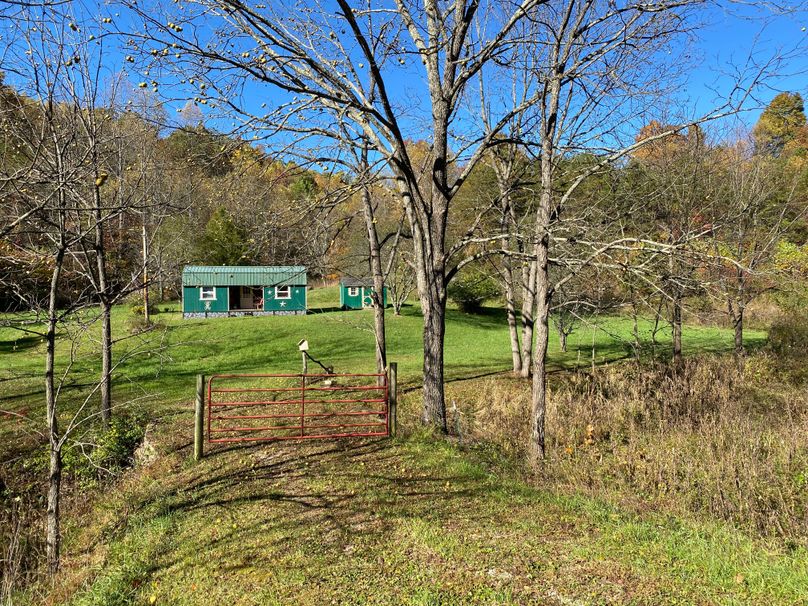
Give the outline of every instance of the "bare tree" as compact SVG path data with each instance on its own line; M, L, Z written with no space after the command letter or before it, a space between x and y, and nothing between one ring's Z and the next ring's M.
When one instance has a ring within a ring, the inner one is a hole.
M253 128L299 134L301 142L314 136L342 142L344 129L334 126L348 122L369 141L371 151L385 161L405 207L412 232L418 288L424 320L424 420L447 431L443 383L443 349L447 282L453 269L447 254L446 227L453 198L474 166L496 142L496 136L510 117L524 108L502 108L488 132L476 137L466 132L461 139L454 135L465 91L486 65L495 70L517 43L515 28L542 0L527 0L513 4L465 2L443 6L431 1L423 7L403 1L381 9L366 1L354 4L339 0L336 13L320 4L303 9L272 2L259 9L236 3L213 4L203 0L170 13L134 3L130 7L146 20L147 28L133 39L140 45L161 54L168 47L166 58L181 66L184 60L195 66L193 82L204 83L203 94L247 118ZM278 109L261 116L241 104L237 92L258 82L289 95ZM425 84L426 109L408 107L397 100L390 71L418 71ZM419 139L429 136L428 179L424 180L408 152L407 139ZM210 35L212 22L222 26L218 35ZM411 111L417 111L425 121L408 119Z

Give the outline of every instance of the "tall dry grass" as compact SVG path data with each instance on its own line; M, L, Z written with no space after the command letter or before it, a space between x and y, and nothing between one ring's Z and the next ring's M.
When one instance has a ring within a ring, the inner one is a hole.
M593 372L561 374L551 377L548 410L548 456L540 481L588 492L640 508L649 507L673 513L693 512L725 520L763 535L784 537L791 544L808 544L808 395L799 363L790 364L769 354L759 353L747 359L743 372L731 357L708 356L688 359L678 376L663 367L641 367L627 363L600 368ZM496 444L507 456L523 458L529 419L529 385L516 379L499 377L448 386L449 407L455 410L451 423L462 439Z

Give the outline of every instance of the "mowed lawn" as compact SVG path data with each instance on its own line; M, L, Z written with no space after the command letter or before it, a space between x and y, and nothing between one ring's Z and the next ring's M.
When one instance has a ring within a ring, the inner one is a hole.
M118 404L136 403L161 408L192 398L196 375L221 373L300 372L301 360L297 345L300 339L309 339L311 355L340 372L373 372L375 367L371 311L338 311L339 294L336 288L319 288L309 291L309 315L182 320L178 303L160 303L156 329L142 334L132 334L128 327L133 315L125 305L114 308L113 337L120 340L115 349L116 369L113 394ZM512 359L503 309L487 308L480 314L466 314L450 307L447 316L445 359L447 381L506 371ZM41 407L44 346L40 338L9 328L0 328L0 409L30 414ZM549 361L554 368L590 365L593 349L597 364L629 356L632 325L627 317L606 317L595 320L596 326L581 324L569 338L567 353L560 352L555 332L551 332ZM388 360L398 362L400 380L406 389L419 386L422 361L422 320L417 305L407 305L400 316L387 313ZM98 322L80 334L74 360L63 395L69 404L80 402L86 390L97 378L100 362L98 351ZM684 353L731 350L732 331L705 327L686 327L684 331ZM59 343L57 370L64 369L71 355L71 339L63 338ZM747 344L762 344L766 334L747 330ZM650 344L651 322L641 322L641 337ZM658 338L665 348L670 346L670 330L662 330Z
M430 436L415 426L404 427L398 439L217 446L198 465L190 461L194 375L233 372L295 372L301 367L297 341L308 338L312 354L339 372L373 371L372 313L331 311L338 298L336 289L315 289L310 293L310 307L323 311L302 317L235 318L182 321L175 303L156 316L162 327L121 341L116 356L132 355L120 366L115 385L116 402L147 411L152 421L147 439L159 456L129 472L89 506L68 511L65 527L65 566L48 599L52 604L307 604L808 604L808 556L803 549L789 550L750 538L726 525L647 512L627 512L581 494L560 494L537 487L514 466L493 461L484 453ZM503 313L493 308L478 316L449 310L446 355L448 381L508 370L510 353ZM42 344L5 329L0 332L0 408L41 419ZM589 365L594 338L596 363L625 357L632 323L624 317L599 318L597 331L583 325L570 339L568 353L561 354L553 337L550 359L555 367ZM400 317L388 316L390 359L398 362L404 388L402 418L411 419L419 406L421 319L413 305ZM99 366L93 331L83 337L65 402L75 404L91 383ZM686 352L729 350L733 344L730 331L690 327L685 332ZM0 429L0 456L25 439L23 423L5 416ZM115 334L124 337L129 310L115 309ZM66 364L70 345L62 340L59 361ZM750 343L762 343L763 333L749 333Z

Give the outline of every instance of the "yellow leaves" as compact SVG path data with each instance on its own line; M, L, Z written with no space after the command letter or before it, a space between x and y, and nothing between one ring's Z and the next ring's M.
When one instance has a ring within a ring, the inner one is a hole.
M107 180L109 176L107 173L100 173L98 177L95 180L95 186L100 188L104 185Z
M592 424L588 424L586 428L586 434L584 444L588 446L594 445L595 441L595 429Z

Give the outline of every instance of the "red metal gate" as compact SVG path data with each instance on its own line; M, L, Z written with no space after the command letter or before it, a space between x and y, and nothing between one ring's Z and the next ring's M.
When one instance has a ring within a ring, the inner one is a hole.
M224 374L211 376L207 385L208 412L207 435L210 443L252 441L295 440L374 436L385 437L390 435L389 388L386 374Z

